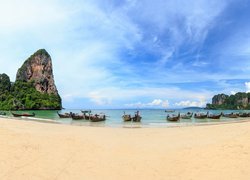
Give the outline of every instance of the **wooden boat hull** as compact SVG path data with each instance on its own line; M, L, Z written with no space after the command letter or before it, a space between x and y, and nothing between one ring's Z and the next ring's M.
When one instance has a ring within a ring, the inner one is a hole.
M129 115L123 115L122 117L124 122L130 122L128 121L137 122L141 122L142 117L140 116L136 116L132 117Z
M170 112L175 112L175 110L165 110L165 112L167 112L172 113Z
M181 116L182 119L191 119L193 117L191 116Z
M34 117L35 115L35 113L29 114L28 113L20 114L15 113L11 112L14 117Z
M245 113L237 115L240 117L249 117L249 114Z
M98 122L105 121L107 119L104 117L91 117L90 121L93 122Z
M223 117L230 118L236 118L240 117L236 114L230 113L232 114L222 114Z
M215 115L211 116L209 116L206 118L213 119L220 119L221 115Z
M91 110L82 110L80 111L84 114L90 114L91 112Z
M177 118L169 118L166 120L170 121L175 122L179 120L179 118L175 119Z
M84 119L86 120L90 120L91 118L91 116L89 115L84 114Z
M191 119L193 115L193 112L192 114L189 114L181 115L182 120L183 119Z
M204 119L208 117L208 113L206 114L194 114L194 118L199 119Z
M194 118L199 119L204 119L208 117L206 116L194 116Z
M179 121L180 119L180 114L179 112L178 116L176 116L170 117L168 114L167 119L169 121Z
M84 119L84 115L79 115L72 113L71 116L72 119L75 120L83 120Z
M122 117L124 122L128 121L132 121L132 119L130 115L123 115Z
M140 116L136 116L132 118L132 121L135 122L141 122L142 117Z
M73 113L69 113L61 114L58 112L57 113L60 118L71 118L71 114Z

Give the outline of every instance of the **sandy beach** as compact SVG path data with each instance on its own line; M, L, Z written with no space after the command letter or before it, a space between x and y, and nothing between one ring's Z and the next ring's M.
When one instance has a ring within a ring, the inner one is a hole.
M123 128L89 127L64 125L17 120L0 118L0 179L9 180L20 180L24 179L39 180L73 179L100 180L147 179L145 180L166 179L170 180L175 179L193 179L233 179L241 180L250 178L250 122L203 126L168 128Z

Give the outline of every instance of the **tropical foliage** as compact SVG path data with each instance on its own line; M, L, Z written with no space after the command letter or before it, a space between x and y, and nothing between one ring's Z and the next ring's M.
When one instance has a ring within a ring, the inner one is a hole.
M33 82L16 81L15 83L11 83L9 77L5 74L0 74L0 109L3 110L13 110L24 109L28 110L41 109L61 109L61 99L59 95L41 93L35 89Z
M224 103L220 104L207 104L207 109L250 109L250 93L239 92L234 95L227 96L229 95L224 96Z

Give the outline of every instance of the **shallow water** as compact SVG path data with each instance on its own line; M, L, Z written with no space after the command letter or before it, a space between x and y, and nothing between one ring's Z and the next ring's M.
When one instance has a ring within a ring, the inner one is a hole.
M141 127L167 127L184 126L210 124L222 122L235 122L243 120L248 118L228 118L222 117L218 120L212 119L197 119L193 118L189 119L181 119L177 122L170 122L165 119L168 114L177 114L179 113L184 114L188 112L199 113L207 113L208 110L203 110L191 109L185 110L179 109L181 110L176 110L172 113L168 113L163 109L156 109L150 110L146 109L142 110L139 110L142 117L141 123L129 122L123 122L122 117L123 113L134 115L137 110L129 110L121 109L119 110L92 110L92 114L104 113L108 116L106 121L102 122L91 122L87 120L73 120L70 118L63 119L58 117L57 111L48 110L28 111L24 111L30 113L35 112L37 116L33 117L24 118L24 117L17 119L23 119L37 121L52 122L82 126L97 126L120 127L134 127L132 128ZM237 112L250 112L250 110L240 110L242 111L236 110L209 110L209 114L218 114L222 112L226 113ZM60 113L71 112L77 113L81 113L80 110L64 109L66 110L59 111ZM12 117L11 112L6 112L8 117Z

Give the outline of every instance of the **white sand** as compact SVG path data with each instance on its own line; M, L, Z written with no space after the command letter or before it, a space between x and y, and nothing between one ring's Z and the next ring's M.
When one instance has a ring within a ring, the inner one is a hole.
M250 180L250 122L217 125L174 128L136 128L132 129L122 128L86 127L41 123L26 121L6 119L0 118L0 180L36 180L40 179L53 180L59 179L104 180L119 180L128 179L153 180L162 179L173 180L171 179L186 180L223 179Z

